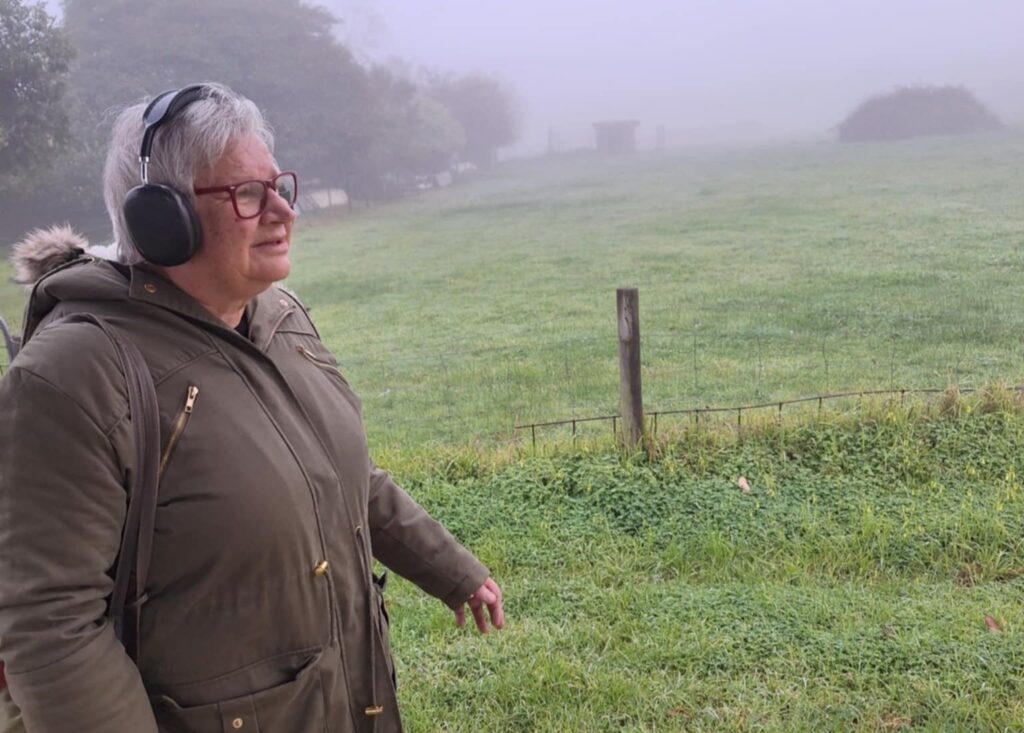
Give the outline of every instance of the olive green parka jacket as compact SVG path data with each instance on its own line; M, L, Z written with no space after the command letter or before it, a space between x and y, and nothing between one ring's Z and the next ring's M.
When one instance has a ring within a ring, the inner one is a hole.
M153 273L82 257L43 278L33 290L23 332L24 347L0 382L0 658L6 662L9 686L31 733L309 733L400 730L381 584L371 575L372 557L454 608L483 583L489 572L369 459L359 403L298 300L274 286L249 303L248 338L225 326L187 295ZM111 344L93 324L60 320L83 310L96 315L133 341L145 356L157 388L163 446L152 563L142 611L138 664L129 659L104 616L135 466L126 385Z

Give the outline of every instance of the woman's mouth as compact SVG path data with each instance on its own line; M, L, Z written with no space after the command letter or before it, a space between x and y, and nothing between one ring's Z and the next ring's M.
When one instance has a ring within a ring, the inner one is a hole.
M253 249L258 256L266 256L274 258L287 258L291 252L288 239L274 239L260 242L254 245Z

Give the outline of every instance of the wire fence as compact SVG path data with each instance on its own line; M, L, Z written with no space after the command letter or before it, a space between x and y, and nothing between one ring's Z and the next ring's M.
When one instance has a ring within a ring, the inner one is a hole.
M672 410L650 411L644 415L650 435L658 435L659 418L691 418L695 426L702 426L708 417L716 415L735 416L734 424L738 429L743 427L745 414L756 412L776 411L780 419L787 407L815 405L820 413L826 403L851 399L862 400L866 397L898 397L900 406L905 405L908 397L935 396L949 392L948 388L893 389L852 391L823 394L765 403L728 406L706 407ZM572 438L578 437L580 426L595 423L610 423L612 438L619 436L620 413L582 418L571 418L513 426L516 431L529 431L533 448L537 447L537 430L546 428L570 427ZM973 388L956 389L961 394L970 394L978 391Z
M706 421L720 417L742 425L752 412L778 411L875 395L927 395L955 384L963 393L995 382L1024 383L1024 341L1014 323L950 324L941 332L908 329L884 331L867 325L824 332L771 331L721 332L696 327L645 331L642 336L641 365L645 410L654 431L666 420ZM367 430L374 446L448 442L517 440L561 429L576 437L605 434L618 425L619 377L618 341L614 331L600 335L565 334L565 318L537 324L510 324L492 334L453 336L360 351L330 342L342 371L362 399ZM0 376L7 370L6 350L0 348Z
M951 329L942 339L914 334L877 333L868 328L830 335L784 333L710 333L703 330L643 333L641 367L646 414L656 421L669 416L703 416L731 412L741 423L750 410L787 409L792 405L884 394L907 396L934 393L954 384L964 392L997 382L1017 383L1024 379L1024 345L1011 328L995 331ZM549 334L510 345L496 345L474 340L452 340L431 350L383 352L339 356L343 372L361 395L370 439L388 442L452 441L516 437L526 426L567 425L579 435L606 429L618 412L619 376L617 337L557 336Z

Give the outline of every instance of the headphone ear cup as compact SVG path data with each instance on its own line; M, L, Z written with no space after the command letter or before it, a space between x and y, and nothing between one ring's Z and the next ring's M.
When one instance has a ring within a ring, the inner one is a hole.
M136 248L147 262L158 266L169 267L185 263L195 254L201 243L201 230L197 216L191 202L177 190L168 186L150 184L135 187L127 193L123 206L123 212L129 233Z

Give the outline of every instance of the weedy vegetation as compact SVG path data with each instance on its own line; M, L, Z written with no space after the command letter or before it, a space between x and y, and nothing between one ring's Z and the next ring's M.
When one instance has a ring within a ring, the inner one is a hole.
M1024 414L1012 394L971 397L948 396L941 406L904 408L880 403L853 414L765 424L737 435L731 428L684 430L657 443L655 451L622 458L606 446L555 446L517 456L465 448L396 465L397 473L414 495L482 556L506 588L508 628L486 639L453 628L450 614L404 582L395 583L391 609L401 697L411 731L467 731L485 727L503 731L1011 731L1024 719L1024 487ZM736 487L739 475L748 479L749 494Z

